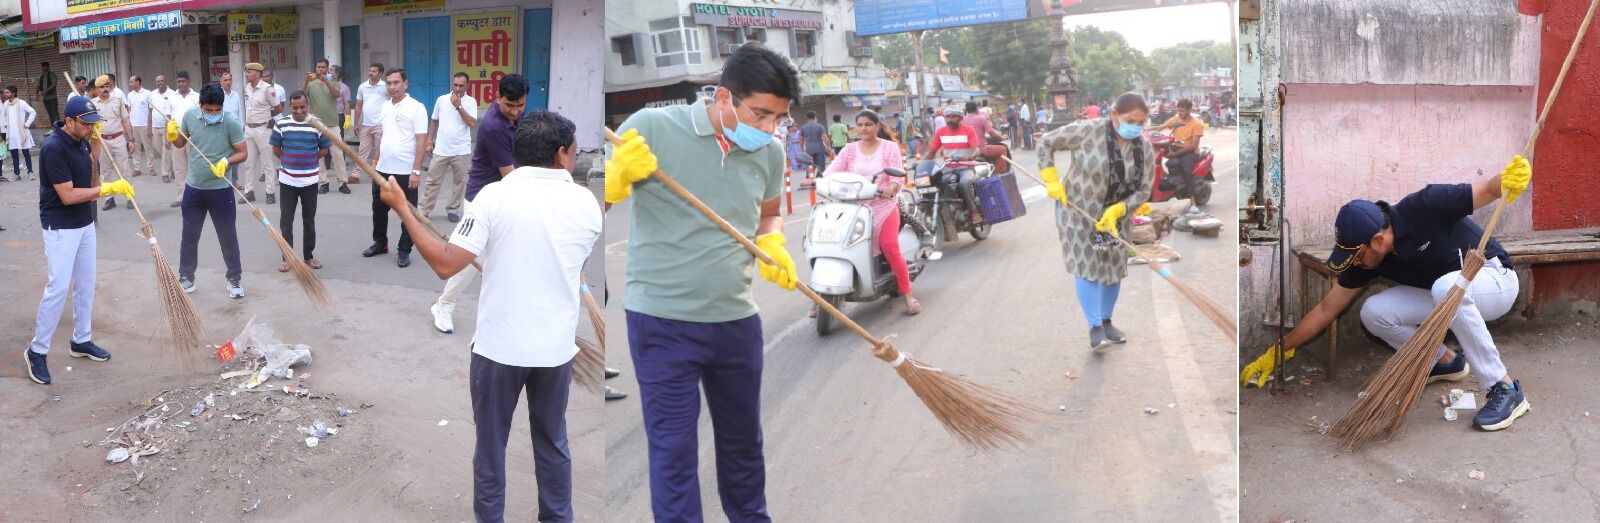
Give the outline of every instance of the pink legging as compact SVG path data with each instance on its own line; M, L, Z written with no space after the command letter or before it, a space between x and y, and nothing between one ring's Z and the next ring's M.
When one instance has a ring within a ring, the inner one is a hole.
M878 236L879 247L894 272L901 295L912 293L911 282L908 268L898 241L898 233L901 224L899 213L892 211L882 224Z

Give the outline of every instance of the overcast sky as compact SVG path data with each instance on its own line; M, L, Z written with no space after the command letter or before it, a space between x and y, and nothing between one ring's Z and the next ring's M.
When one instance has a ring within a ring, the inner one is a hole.
M1200 4L1074 16L1065 18L1066 27L1094 26L1103 30L1121 33L1133 47L1147 54L1155 49L1183 42L1206 40L1230 43L1230 34L1237 22L1233 18L1227 5L1220 3Z

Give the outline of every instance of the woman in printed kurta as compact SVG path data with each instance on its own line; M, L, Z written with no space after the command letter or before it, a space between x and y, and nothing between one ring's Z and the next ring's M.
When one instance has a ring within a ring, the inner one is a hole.
M1103 224L1116 223L1117 230L1126 230L1133 210L1149 199L1154 176L1155 160L1154 149L1141 133L1148 117L1148 109L1141 95L1127 93L1118 98L1113 111L1105 118L1081 120L1044 134L1038 143L1038 155L1041 172L1055 166L1055 152L1070 154L1063 167L1059 168L1061 184L1068 200L1093 215L1101 216L1101 225L1058 203L1056 207L1056 222L1067 271L1076 277L1077 296L1090 330L1090 345L1094 350L1125 341L1123 333L1111 325L1112 314L1120 289L1120 282L1127 274L1128 252L1124 246L1095 240L1096 232L1108 232ZM1120 162L1113 162L1113 156L1120 157Z

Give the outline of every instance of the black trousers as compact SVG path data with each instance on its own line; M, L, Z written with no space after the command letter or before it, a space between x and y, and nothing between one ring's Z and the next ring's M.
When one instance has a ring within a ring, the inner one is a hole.
M391 210L389 206L381 200L379 184L371 184L373 233L372 237L375 244L388 246L388 215ZM393 176L393 181L401 187L408 201L414 206L418 201L418 189L409 187L410 174L398 174L380 173L386 178ZM413 246L412 239L402 224L398 246L398 250L404 252L410 252Z
M572 361L557 367L519 367L501 364L473 352L470 365L470 391L476 429L476 445L473 462L474 478L474 511L478 522L500 522L504 520L505 476L505 451L514 414L521 394L526 394L539 502L538 520L542 522L573 522L571 456L568 446L565 414L567 409Z
M57 98L44 98L43 103L52 124L60 119L59 116L59 107Z
M297 206L303 206L303 242L302 249L304 260L312 260L316 242L315 219L318 197L318 183L303 187L295 187L279 182L278 201L280 212L279 226L281 234L290 245L294 244L293 226Z
M1185 194L1191 194L1195 186L1195 178L1193 174L1194 167L1199 159L1198 154L1193 152L1180 155L1169 156L1166 161L1168 174L1176 174L1180 189Z

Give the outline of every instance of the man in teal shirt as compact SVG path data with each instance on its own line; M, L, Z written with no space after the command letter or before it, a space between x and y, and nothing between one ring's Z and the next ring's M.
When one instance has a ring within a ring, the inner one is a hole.
M639 111L622 124L624 143L616 148L606 168L606 203L617 204L636 192L631 213L625 308L630 348L638 380L649 449L652 508L657 521L702 521L696 432L702 384L712 414L719 489L724 511L730 522L769 521L764 494L765 477L759 409L763 344L761 323L750 287L758 264L763 278L791 291L797 284L793 260L786 251L778 199L783 187L784 154L772 133L801 91L793 65L757 42L744 45L726 63L714 97L691 105ZM777 263L763 264L661 183L649 179L659 167L755 243Z
M181 206L183 220L179 270L180 288L191 294L196 288L194 277L197 266L198 242L208 214L215 229L226 267L227 288L232 299L242 298L241 269L235 222L237 212L232 188L226 178L231 167L244 161L247 157L243 124L237 117L223 110L225 96L218 84L206 84L199 92L200 110L191 110L179 118L178 126L168 126L167 138L173 146L188 151L188 170Z

